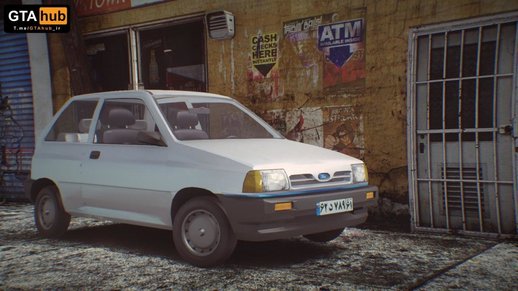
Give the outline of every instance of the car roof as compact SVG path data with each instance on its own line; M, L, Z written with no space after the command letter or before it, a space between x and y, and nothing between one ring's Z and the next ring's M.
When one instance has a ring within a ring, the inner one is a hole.
M113 91L92 93L81 95L74 96L73 99L78 100L82 100L95 99L100 97L117 98L124 98L124 93L128 94L127 98L135 98L136 95L148 93L150 95L155 99L159 100L160 99L180 97L187 98L211 98L232 100L232 98L225 96L217 94L202 92L189 91L169 90L123 90L119 91Z
M168 98L175 97L202 97L230 99L232 99L232 98L225 96L217 94L202 92L189 91L169 90L145 90L149 93L156 99Z

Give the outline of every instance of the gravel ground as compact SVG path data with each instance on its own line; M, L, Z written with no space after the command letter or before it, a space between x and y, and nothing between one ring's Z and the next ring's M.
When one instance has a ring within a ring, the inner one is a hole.
M328 244L318 244L299 238L262 243L250 243L240 242L229 262L220 267L208 269L197 268L184 263L174 249L170 232L166 231L85 219L73 219L69 230L63 238L58 240L43 239L38 236L34 225L32 205L11 203L0 207L0 290L19 289L61 288L68 289L214 289L323 290L364 289L373 290L407 290L411 289L428 290L460 289L499 290L518 290L518 243L509 241L505 242L476 238L415 234L383 230L379 227L356 229L346 229L340 237Z

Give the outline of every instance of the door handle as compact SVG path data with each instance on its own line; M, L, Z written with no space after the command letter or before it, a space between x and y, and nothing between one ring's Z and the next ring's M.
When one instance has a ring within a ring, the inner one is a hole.
M513 132L513 126L510 124L506 124L498 127L498 133L504 135L511 135Z
M420 144L419 142L419 150L420 154L423 154L425 150L425 144L421 142Z
M99 159L101 153L99 152L101 151L91 151L90 155L90 159Z

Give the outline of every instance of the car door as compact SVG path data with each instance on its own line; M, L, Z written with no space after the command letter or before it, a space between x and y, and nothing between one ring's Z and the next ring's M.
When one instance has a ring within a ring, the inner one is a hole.
M87 100L82 99L69 101L57 115L41 142L37 145L32 164L32 179L37 179L46 178L54 181L59 189L64 207L69 212L74 213L81 205L81 199L80 195L82 171L82 162L89 150L90 146L88 142L89 134L89 129L98 101L91 98Z
M83 182L81 193L84 205L81 209L87 214L140 225L169 228L171 224L170 209L172 198L168 173L168 147L164 144L145 144L139 140L138 135L144 133L160 136L160 132L145 102L140 99L132 99L108 99L104 101L97 122L94 141L90 151L84 161L82 178Z

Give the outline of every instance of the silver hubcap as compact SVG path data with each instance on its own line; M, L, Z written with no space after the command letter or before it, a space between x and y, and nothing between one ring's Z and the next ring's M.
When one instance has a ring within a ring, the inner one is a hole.
M55 220L56 210L55 204L51 197L47 196L44 196L40 201L40 207L39 216L41 224L41 226L45 228L46 229L50 229L53 225Z
M188 248L190 252L197 256L207 256L214 252L220 241L220 226L216 219L210 212L198 209L191 212L187 215L182 224L182 238L184 243Z

